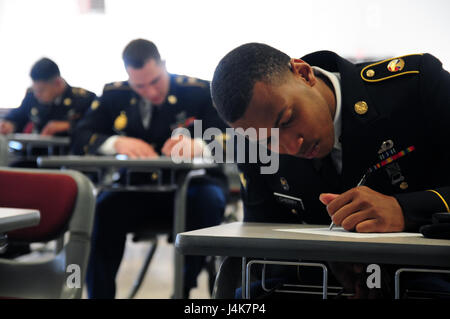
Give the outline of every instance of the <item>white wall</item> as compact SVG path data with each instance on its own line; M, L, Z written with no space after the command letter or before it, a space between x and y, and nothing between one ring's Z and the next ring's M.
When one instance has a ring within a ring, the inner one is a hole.
M361 59L369 57L381 57L420 52L429 52L438 56L447 68L450 63L450 0L402 0L398 1L386 0L371 1L345 0L269 0L252 1L248 0L106 0L106 14L80 14L78 0L0 0L0 108L18 106L30 81L28 75L31 65L42 56L47 56L57 61L63 75L71 85L81 86L100 94L104 83L126 79L121 59L122 48L131 40L140 37L154 41L158 46L170 72L191 75L210 80L216 64L225 53L242 43L255 41L270 44L295 57L320 49L332 50L346 57Z

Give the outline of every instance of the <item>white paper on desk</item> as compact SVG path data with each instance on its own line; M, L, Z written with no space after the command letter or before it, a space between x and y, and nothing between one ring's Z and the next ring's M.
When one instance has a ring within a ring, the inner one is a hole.
M394 237L423 237L422 233L409 233L405 232L385 233L362 233L350 232L345 230L341 227L334 227L331 231L327 228L313 228L291 229L274 229L274 231L279 231L299 233L312 234L319 235L336 236L354 238L371 238Z

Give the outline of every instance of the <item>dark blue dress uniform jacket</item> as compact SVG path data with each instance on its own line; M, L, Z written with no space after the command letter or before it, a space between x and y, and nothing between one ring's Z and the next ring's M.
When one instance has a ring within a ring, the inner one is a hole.
M81 119L90 106L96 95L93 93L84 89L67 85L58 103L53 103L48 105L42 104L36 99L31 89L28 89L26 94L21 104L17 109L13 109L5 118L5 119L14 123L16 132L22 132L28 123L33 123L33 132L40 133L47 123L53 120L64 121L69 121L71 124L71 129L75 126L76 122ZM68 135L69 133L61 133L57 135Z
M353 64L330 51L319 51L301 58L310 64L341 75L342 107L342 158L343 163L342 174L338 175L334 168L330 170L330 155L322 160L308 160L281 154L279 172L271 175L260 175L260 164L240 164L245 221L329 224L330 219L323 204L319 200L319 195L324 192L341 193L355 186L368 168L379 162L378 151L383 141L392 140L397 152L414 145L415 150L397 160L404 183L394 183L385 169L378 169L368 179L365 185L379 192L396 197L404 212L407 230L417 230L422 225L431 223L431 215L436 212L447 212L450 201L450 74L442 68L441 62L430 54L419 54L400 57L404 63L403 70L392 72L387 68L392 59L373 63ZM368 109L364 114L356 113L355 103L365 101ZM291 196L301 200L291 200L273 193Z
M215 127L222 131L226 130L226 125L218 115L217 111L212 105L209 82L195 78L179 75L170 74L170 87L165 102L161 105L152 107L152 114L149 126L146 130L142 124L141 113L139 105L141 98L137 93L133 91L127 82L116 82L105 85L102 96L93 102L90 110L76 128L73 141L73 153L78 154L98 154L99 147L112 135L120 135L142 139L153 146L156 152L160 153L165 141L170 138L173 130L178 127L186 127L194 139L194 132L193 120L201 120L203 131L211 127ZM223 174L214 169L213 175L219 178L221 184L226 188L226 180ZM205 139L206 143L213 142Z

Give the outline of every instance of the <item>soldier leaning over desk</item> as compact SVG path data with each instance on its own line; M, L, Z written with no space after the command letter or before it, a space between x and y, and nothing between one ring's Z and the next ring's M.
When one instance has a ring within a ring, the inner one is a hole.
M419 231L420 227L432 223L432 213L450 212L450 142L450 76L438 59L429 54L414 54L371 63L353 64L330 51L313 52L300 59L291 58L280 51L263 44L251 43L234 49L222 59L216 69L212 84L213 101L221 116L233 127L279 128L279 170L275 174L261 175L259 164L245 163L240 165L245 214L244 221L325 224L329 224L331 216L335 224L356 232L382 232ZM380 168L375 166L378 161L395 157L399 159ZM355 187L368 169L373 169L366 180L366 186ZM448 281L443 287L450 290Z
M76 87L72 87L61 77L59 69L55 62L47 58L42 58L35 63L31 69L30 74L32 81L32 87L28 89L24 98L20 106L7 114L4 120L0 122L0 134L21 133L37 133L48 136L55 135L61 136L68 135L75 124L84 114L88 109L91 103L95 99L95 94L84 89Z
M172 130L178 127L192 128L193 120L202 120L203 130L209 127L225 128L225 124L212 106L208 82L189 77L176 75L168 73L155 45L150 41L140 39L129 42L123 53L125 67L129 77L129 81L107 84L104 88L103 95L93 103L91 109L76 128L74 143L75 154L124 154L132 158L155 158L161 155L170 156L175 141L170 139ZM127 233L161 223L171 225L173 221L173 193L113 192L103 192L98 199L91 254L87 277L89 298L115 298L115 278L122 258ZM187 229L195 229L219 224L223 215L225 206L226 178L220 174L191 185L188 194ZM196 256L187 256L185 266L185 287L184 296L188 297L190 289L196 286L197 277L202 268L205 258ZM184 137L180 142L190 147L197 144L201 150L206 145L203 140Z
M90 104L95 98L95 94L82 88L72 87L68 84L60 74L60 70L55 62L47 58L42 58L33 65L30 72L30 76L32 80L32 86L28 89L24 98L21 104L18 108L11 110L0 123L0 134L21 133L35 133L44 136L70 136L73 128L79 120L89 108ZM20 158L13 161L9 166L36 167L35 160L28 159L24 159ZM33 156L42 155L47 155L47 148L35 148L31 151Z

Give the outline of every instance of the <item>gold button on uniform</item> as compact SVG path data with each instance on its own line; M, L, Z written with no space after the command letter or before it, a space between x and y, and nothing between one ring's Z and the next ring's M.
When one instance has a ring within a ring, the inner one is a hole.
M94 100L91 105L91 109L93 110L97 109L100 104L99 100Z
M372 69L370 69L366 71L366 76L369 77L373 77L375 75L375 71Z
M405 181L404 181L400 184L400 188L403 190L407 189L409 186L407 182Z
M177 97L174 95L169 95L168 98L167 97L169 103L172 104L172 105L177 103Z
M291 213L297 215L298 213L296 209L291 209Z
M70 106L72 104L72 100L69 98L65 98L63 102L64 105L66 106Z
M359 101L355 103L354 108L355 112L358 114L362 115L368 112L368 106L366 102L364 101Z

